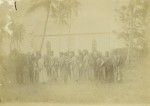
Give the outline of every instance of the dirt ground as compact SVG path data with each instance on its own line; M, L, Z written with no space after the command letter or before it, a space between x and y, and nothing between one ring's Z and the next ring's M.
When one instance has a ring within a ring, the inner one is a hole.
M1 102L7 103L10 102L26 102L24 103L31 102L38 102L59 103L80 103L87 104L112 103L150 103L150 79L149 77L150 73L149 68L149 64L145 63L144 68L142 67L138 67L138 69L130 70L125 70L124 77L124 81L120 83L97 83L99 82L91 83L84 82L80 83L74 83L74 84L70 82L66 84L58 83L41 84L27 85L9 85L1 86L0 89L0 96Z

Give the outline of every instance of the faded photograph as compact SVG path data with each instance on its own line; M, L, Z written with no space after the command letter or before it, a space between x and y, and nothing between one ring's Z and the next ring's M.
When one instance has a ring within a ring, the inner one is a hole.
M113 103L118 104L130 104L134 103L139 104L146 103L150 103L150 25L150 0L0 0L0 103L47 103L96 104L109 104Z

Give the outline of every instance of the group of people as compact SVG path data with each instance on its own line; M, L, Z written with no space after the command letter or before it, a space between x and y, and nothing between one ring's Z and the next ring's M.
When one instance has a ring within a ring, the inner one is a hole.
M58 56L54 56L54 52L52 51L43 56L38 52L37 53L21 54L22 53L17 54L16 62L17 62L15 67L16 71L16 79L19 84L30 82L31 83L45 83L57 81L67 82L70 81L76 82L83 81L89 81L110 82L117 82L122 80L122 68L124 65L124 60L122 55L118 53L116 54L112 54L109 52L107 52L103 55L98 51L89 52L88 50L79 50L78 54L73 51L60 52Z

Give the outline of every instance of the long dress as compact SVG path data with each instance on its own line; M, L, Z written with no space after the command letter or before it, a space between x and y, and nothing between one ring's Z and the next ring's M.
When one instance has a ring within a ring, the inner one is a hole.
M45 67L44 66L44 59L42 57L41 60L40 58L38 62L39 72L39 82L42 83L46 83L48 80L47 72Z

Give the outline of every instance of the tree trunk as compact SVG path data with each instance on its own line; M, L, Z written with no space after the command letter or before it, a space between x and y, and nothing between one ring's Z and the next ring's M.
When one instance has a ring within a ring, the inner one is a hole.
M132 46L132 40L135 38L133 36L135 33L133 29L134 29L134 16L133 18L134 14L133 10L134 12L134 8L132 5L130 12L130 16L129 20L130 18L129 25L130 27L129 32L130 30L129 37L129 43L127 53L127 64L130 65L131 65L132 61L132 60L131 56L132 58L131 54L133 53L131 53L133 50L132 51L133 47L132 49L133 44ZM132 0L130 4L133 4L133 2Z
M43 36L41 45L40 49L40 53L42 53L42 49L44 44L46 34L48 21L49 19L49 15L50 11L49 8L50 10L50 6L48 9L46 18L44 28Z

